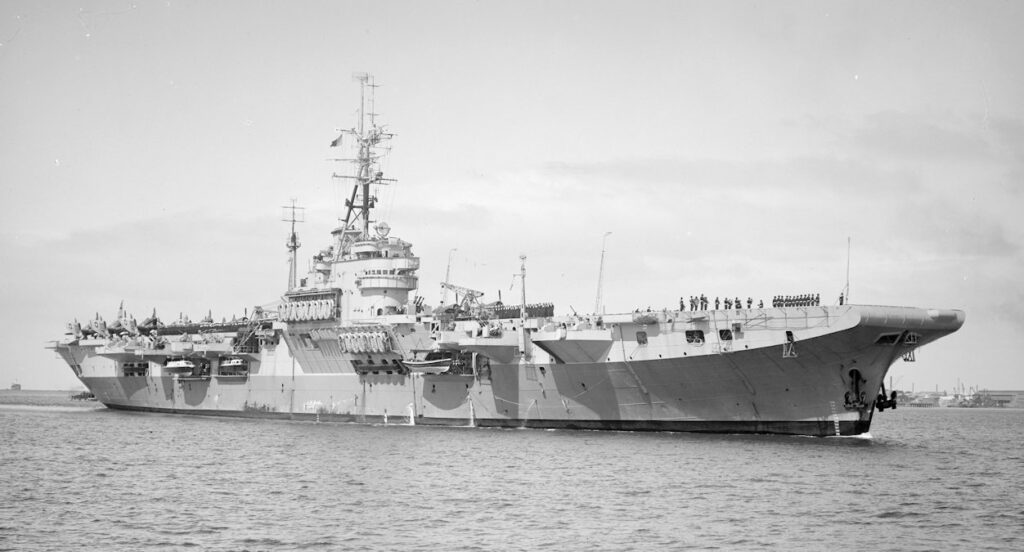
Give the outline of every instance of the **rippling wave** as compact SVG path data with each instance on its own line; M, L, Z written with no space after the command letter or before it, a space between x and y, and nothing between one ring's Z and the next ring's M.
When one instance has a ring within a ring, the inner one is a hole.
M79 406L34 405L8 404L0 404L0 410L16 410L32 412L32 411L49 412L77 412L85 410L106 410L105 406L95 403L88 403L87 405Z
M899 410L877 415L871 438L809 438L772 436L438 428L399 425L366 426L128 413L63 404L29 407L0 404L0 489L0 550L170 550L193 548L208 550L553 550L754 549L820 550L830 548L1024 550L1024 484L1021 477L1024 410Z

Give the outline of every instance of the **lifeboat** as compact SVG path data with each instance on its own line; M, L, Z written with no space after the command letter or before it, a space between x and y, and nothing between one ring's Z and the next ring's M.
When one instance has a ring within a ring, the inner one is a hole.
M169 373L190 373L195 369L195 365L192 361L185 359L172 359L174 360L169 360L165 366L165 370Z
M423 359L419 359L403 360L399 361L406 369L413 373L434 374L442 374L448 372L452 367L455 362L455 356L453 351L449 351L429 350ZM414 355L417 352L423 351L414 351Z
M412 373L441 374L446 372L451 368L452 360L450 357L430 360L404 360L399 362Z
M221 368L242 368L246 367L246 362L240 358L235 357L227 359L220 363Z
M217 372L217 375L221 377L234 377L232 376L244 377L248 375L248 370L249 368L247 360L237 357L225 357L221 359Z

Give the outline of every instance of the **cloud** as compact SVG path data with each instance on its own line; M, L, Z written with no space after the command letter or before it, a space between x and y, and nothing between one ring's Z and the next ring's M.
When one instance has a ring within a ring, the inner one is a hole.
M287 271L283 244L285 232L274 219L247 219L229 215L210 217L197 214L182 214L123 225L107 225L48 240L38 237L30 241L17 240L8 234L0 243L0 250L9 262L4 270L4 279L12 283L3 290L4 303L20 316L34 316L38 296L49 297L50 303L59 302L65 318L88 316L98 309L110 314L124 298L138 317L155 305L168 316L181 310L195 315L212 307L230 317L229 309L241 311L244 306L274 300L285 282Z
M849 137L850 143L861 150L889 159L898 159L904 161L927 161L941 163L957 161L973 161L992 158L993 152L992 146L982 135L978 126L970 124L958 117L945 114L910 113L898 111L884 111L866 115L861 126L853 131Z
M1022 161L1020 156L1024 155L1024 121L1015 118L1007 117L992 117L990 118L986 116L984 120L988 127L992 132L997 143L1013 155L1017 156L1017 161Z
M1007 230L1003 221L991 217L986 214L951 202L933 199L925 199L919 203L904 225L906 229L900 241L923 248L922 252L946 258L975 259L984 258L1019 257L1022 249L1021 244L1012 242L1007 235Z

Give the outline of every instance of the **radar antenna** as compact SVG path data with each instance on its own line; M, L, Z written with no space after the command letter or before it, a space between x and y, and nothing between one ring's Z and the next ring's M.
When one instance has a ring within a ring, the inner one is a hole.
M342 135L348 134L353 137L358 150L355 159L346 159L357 167L354 175L333 174L334 178L350 179L355 181L350 197L345 202L346 212L342 228L344 236L353 239L352 234L358 233L358 240L372 239L370 232L371 225L370 212L378 201L371 191L371 185L386 185L397 180L385 177L377 164L383 153L378 152L394 136L383 127L377 125L374 111L375 89L380 86L375 83L373 77L367 73L353 73L353 79L360 82L360 100L359 119L357 128L341 131ZM338 250L338 255L342 253L344 246ZM366 111L369 102L369 112ZM361 225L356 225L361 219Z

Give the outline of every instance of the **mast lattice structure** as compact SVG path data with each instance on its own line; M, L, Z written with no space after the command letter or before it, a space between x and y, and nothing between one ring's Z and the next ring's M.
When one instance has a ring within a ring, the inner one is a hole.
M297 198L291 198L291 205L286 206L282 206L284 214L282 220L291 224L290 236L286 245L289 252L289 264L288 291L292 290L296 287L297 267L297 251L301 246L295 230L295 224L304 222L304 207L297 207Z
M370 239L370 212L378 201L370 187L374 185L384 185L398 181L395 179L385 178L378 166L378 160L385 154L379 150L386 148L388 142L394 135L376 124L376 115L373 111L375 89L380 86L374 82L373 76L367 73L355 73L352 78L360 82L360 100L359 119L357 128L342 131L342 135L350 135L354 141L357 151L355 159L346 159L357 167L354 175L333 174L334 178L354 180L353 188L349 198L345 202L346 213L342 226L343 240L354 241ZM345 244L337 252L341 254Z

